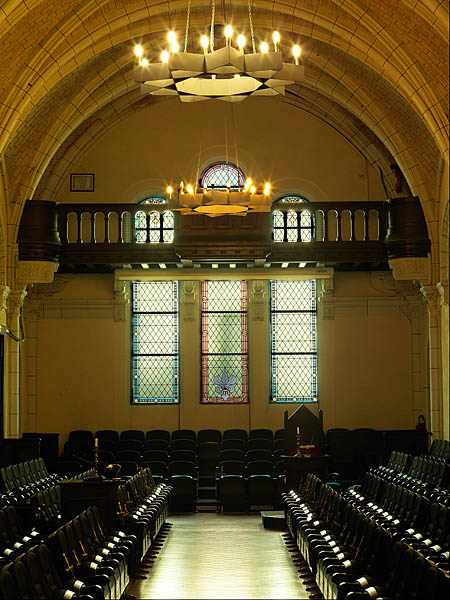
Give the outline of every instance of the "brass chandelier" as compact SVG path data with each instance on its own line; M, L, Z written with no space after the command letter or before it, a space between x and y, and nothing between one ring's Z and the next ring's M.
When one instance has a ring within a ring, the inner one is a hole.
M203 214L210 217L218 217L227 215L244 216L251 212L270 212L272 203L271 183L265 182L263 189L258 189L254 184L251 178L247 178L244 187L221 189L203 187L194 189L191 183L186 185L181 181L177 190L169 185L166 191L168 198L168 208L180 212L184 215L190 215Z
M169 49L163 50L160 62L150 62L140 44L135 47L135 54L139 62L134 68L134 80L141 85L142 95L171 96L178 96L182 102L194 102L212 99L217 99L230 102L240 102L250 96L276 96L285 94L285 86L302 81L304 77L304 67L300 64L301 48L297 44L292 47L293 63L284 63L280 45L280 34L275 30L272 35L273 49L264 41L260 44L260 52L256 51L250 0L248 6L252 48L252 52L246 53L246 37L241 33L236 39L238 48L233 47L234 33L231 24L224 27L225 45L217 50L214 46L214 34L215 0L212 0L210 37L203 35L200 40L201 53L187 52L190 15L190 1L187 14L184 51L180 53L180 48L175 31L169 31L168 36Z

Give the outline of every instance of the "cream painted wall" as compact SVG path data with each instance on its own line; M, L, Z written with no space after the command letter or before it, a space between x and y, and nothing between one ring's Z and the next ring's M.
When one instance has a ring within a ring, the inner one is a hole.
M240 105L233 106L219 101L182 105L177 99L159 102L129 117L108 132L71 168L72 172L95 172L95 193L70 193L66 187L56 199L61 202L135 202L150 195L163 193L168 183L177 184L181 180L195 182L198 173L213 162L226 159L226 138L228 142L228 157L231 162L239 162L245 173L261 183L270 179L276 196L294 192L303 194L312 201L351 201L384 200L385 196L379 175L343 136L320 120L293 106L271 99L248 99ZM235 154L235 143L238 149L238 161Z
M249 300L250 362L250 404L245 406L202 406L199 402L199 326L198 293L193 295L194 306L187 307L182 285L180 297L181 351L181 404L177 406L130 406L129 354L130 336L129 308L113 295L113 277L106 275L80 275L76 276L57 276L58 290L52 294L38 293L27 299L26 326L34 319L36 334L36 358L27 358L27 340L24 350L24 368L29 377L35 376L37 398L33 399L25 381L23 388L24 431L60 432L63 443L71 429L114 429L191 428L197 430L211 427L223 430L233 427L268 427L274 430L283 427L283 412L287 407L291 413L296 405L278 406L269 404L269 325L267 289L255 296L251 283ZM318 323L319 365L319 394L325 427L372 427L382 429L413 428L411 333L410 324L404 313L405 298L386 289L384 295L378 279L368 274L335 273L335 293L320 304Z

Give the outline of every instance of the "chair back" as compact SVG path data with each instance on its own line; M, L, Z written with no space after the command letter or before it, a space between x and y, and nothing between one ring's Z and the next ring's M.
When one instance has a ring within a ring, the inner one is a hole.
M205 429L199 431L197 435L197 440L198 444L211 441L220 443L222 440L222 434L220 430L214 429Z
M231 438L234 439L240 439L247 440L248 438L248 434L246 430L240 429L229 429L223 432L223 440Z
M176 430L172 432L171 440L186 439L190 439L196 442L196 435L195 431L183 429L184 430Z
M155 439L161 439L170 442L170 432L166 430L148 430L146 434L146 440Z

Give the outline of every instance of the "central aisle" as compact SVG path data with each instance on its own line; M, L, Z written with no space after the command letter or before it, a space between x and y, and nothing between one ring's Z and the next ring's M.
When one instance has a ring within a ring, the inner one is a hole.
M280 532L264 529L260 514L240 515L226 515L214 513L198 513L190 515L169 516L169 520L173 525L166 542L146 580L138 580L127 590L139 598L200 599L239 599L244 598L275 599L308 598L307 594L299 579Z

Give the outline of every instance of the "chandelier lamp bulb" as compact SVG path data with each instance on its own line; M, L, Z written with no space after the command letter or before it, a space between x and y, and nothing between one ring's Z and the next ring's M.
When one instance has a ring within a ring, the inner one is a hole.
M237 39L238 46L241 53L242 53L243 55L246 42L245 36L242 34L240 34Z
M200 43L205 55L207 54L208 49L209 45L209 41L207 36L205 35L204 34L201 38Z
M275 52L278 52L279 50L280 35L278 31L274 31L273 33L272 40L273 38Z

